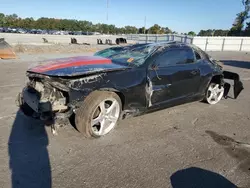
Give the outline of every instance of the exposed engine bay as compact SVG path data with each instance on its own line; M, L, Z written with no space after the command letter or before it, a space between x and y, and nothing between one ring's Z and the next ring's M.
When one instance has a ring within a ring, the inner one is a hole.
M29 80L21 95L20 95L18 100L19 106L23 105L25 100L25 103L29 104L28 105L34 112L33 116L37 117L37 118L45 120L53 118L58 113L65 113L70 110L68 106L67 107L68 99L68 93L58 88L60 88L60 84L45 77L43 78L34 77L34 75L30 74ZM65 87L64 90L66 89Z

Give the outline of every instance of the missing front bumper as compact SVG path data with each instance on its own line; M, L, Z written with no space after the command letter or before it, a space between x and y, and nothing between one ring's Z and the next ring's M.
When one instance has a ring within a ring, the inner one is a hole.
M18 100L23 102L21 103L25 103L33 110L37 113L56 112L61 112L66 111L68 110L68 106L66 104L66 99L64 98L59 98L53 101L41 99L40 95L41 94L33 90L31 92L29 88L24 88L21 94L20 93L20 98L22 98L22 100Z
M52 106L50 102L49 101L45 102L40 102L39 95L36 93L31 93L28 88L25 88L22 93L23 102L24 102L37 113L50 112L52 111Z

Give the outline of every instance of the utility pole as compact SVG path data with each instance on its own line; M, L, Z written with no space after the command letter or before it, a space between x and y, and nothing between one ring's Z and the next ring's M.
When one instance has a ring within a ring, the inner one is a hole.
M144 33L145 35L146 27L146 17L145 15L144 22Z
M107 18L107 25L108 23L108 16L109 18L108 12L109 4L109 0L107 0L107 15L106 20ZM109 27L108 29L108 35L109 33Z
M106 16L108 22L108 15L109 17L108 12L109 4L109 0L107 0L107 18Z

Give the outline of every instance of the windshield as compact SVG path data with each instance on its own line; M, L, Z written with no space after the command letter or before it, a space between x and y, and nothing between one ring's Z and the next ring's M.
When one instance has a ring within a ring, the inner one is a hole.
M147 57L154 51L155 47L156 46L150 45L143 45L139 46L121 47L113 48L109 48L101 51L94 54L95 56L99 56L109 58L113 61L119 63L132 63L136 65L140 65L144 63Z
M106 57L106 58L110 57L110 56L120 52L120 51L124 50L124 47L116 47L112 48L109 48L99 51L94 54L94 56L97 56Z

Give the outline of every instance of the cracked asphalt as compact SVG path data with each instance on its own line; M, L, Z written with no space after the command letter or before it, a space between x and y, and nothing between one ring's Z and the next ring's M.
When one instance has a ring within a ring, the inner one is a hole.
M35 61L59 56L58 54L23 55L17 60L0 60L0 175L0 187L22 187L26 188L40 187L44 188L51 187L62 187L111 188L115 187L119 188L156 187L190 188L199 187L207 188L240 187L250 188L250 53L240 52L209 52L214 58L224 60L224 68L239 73L245 88L237 100L231 99L223 99L219 104L213 105L197 102L177 106L134 118L130 118L120 122L113 132L100 139L85 139L71 125L66 125L60 128L58 136L52 136L50 128L43 125L38 121L26 117L19 111L15 104L15 97L25 83L25 71L30 64ZM61 57L69 56L73 54L60 54Z

